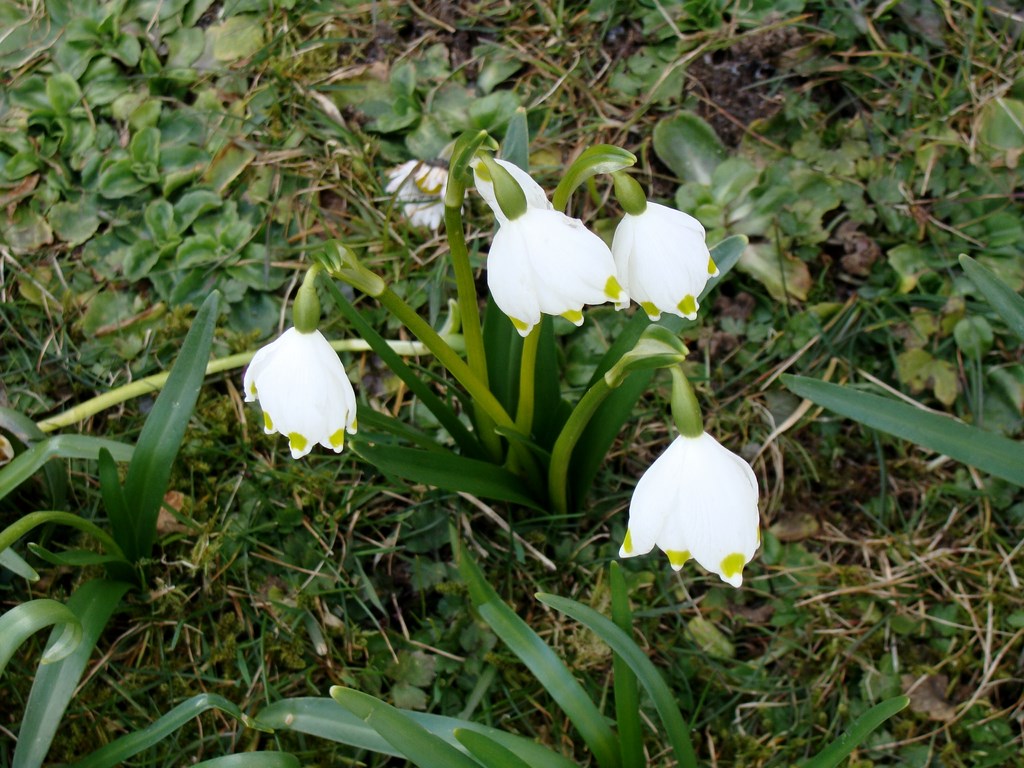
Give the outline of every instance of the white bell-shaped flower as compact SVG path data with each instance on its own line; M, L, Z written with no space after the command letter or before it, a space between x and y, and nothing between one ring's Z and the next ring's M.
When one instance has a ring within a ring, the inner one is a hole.
M300 458L308 454L317 443L338 453L343 450L346 431L354 435L357 426L355 393L337 353L318 330L305 334L292 327L275 341L257 351L245 372L243 382L246 402L258 400L263 411L265 433L281 433L287 437L293 458Z
M487 260L488 286L496 304L510 319L520 334L525 337L540 320L542 314L559 315L580 326L583 321L582 306L613 301L621 308L630 300L616 278L614 259L606 244L579 221L553 209L542 189L530 176L510 163L498 160L523 190L527 205L525 213L510 221L503 212L486 172L475 166L476 187L494 212L500 226L491 245Z
M638 302L652 320L658 320L662 313L671 313L691 320L696 318L699 296L710 278L719 274L705 241L705 230L698 220L687 214L659 204L647 203L646 209L640 214L625 214L615 231L612 247L618 278L632 299Z
M396 196L396 200L403 214L413 226L438 229L444 217L444 197L447 185L448 173L447 169L429 165L417 160L411 160L389 170L387 174L388 180L385 191Z
M697 437L679 436L643 475L637 485L630 503L628 529L619 554L624 557L646 554L656 545L666 553L673 568L679 570L691 558L736 588L742 584L742 569L752 558L760 544L757 479L748 463L721 445L706 432Z

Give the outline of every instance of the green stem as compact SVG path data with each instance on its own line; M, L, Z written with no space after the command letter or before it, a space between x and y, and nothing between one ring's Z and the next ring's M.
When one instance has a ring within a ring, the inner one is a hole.
M521 353L520 376L516 421L519 431L525 435L531 435L535 405L536 361L541 327L539 324L534 326L524 340Z
M469 368L485 390L489 390L487 364L478 299L473 272L466 243L461 208L465 193L465 187L449 176L444 222L456 280L457 298L466 348L466 356ZM482 442L490 454L496 458L501 457L501 442L494 430L494 419L480 406L478 398L474 397L476 421ZM456 201L458 205L449 205L448 201Z
M568 470L573 450L590 420L600 405L613 390L602 376L594 384L584 395L574 409L556 440L552 450L549 474L549 495L555 512L563 515L568 513Z
M618 727L622 765L626 768L643 768L646 764L644 753L639 708L639 688L636 675L620 655L613 652L613 682L616 722ZM633 636L633 619L623 572L618 562L612 561L610 567L611 612L614 623L629 636Z
M38 422L37 427L43 432L51 432L83 421L109 408L139 396L159 392L165 384L170 371L140 379L97 396L66 411ZM257 352L252 350L211 361L207 366L205 376L243 367L248 364ZM394 341L388 343L398 354L412 356L427 354L429 349L420 342ZM331 346L337 351L359 352L371 351L370 345L361 338L331 342Z
M445 341L442 337L405 302L388 287L376 298L420 340L463 387L480 410L495 424L513 431L518 431L514 422L500 403L487 387L486 380L481 380L470 367ZM498 442L498 435L491 429L490 436ZM486 436L481 433L481 439L485 440Z

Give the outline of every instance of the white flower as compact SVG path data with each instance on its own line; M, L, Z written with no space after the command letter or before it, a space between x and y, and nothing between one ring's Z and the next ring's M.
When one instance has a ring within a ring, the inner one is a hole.
M583 321L583 305L614 301L620 308L627 305L629 300L616 278L614 261L606 244L579 221L553 209L541 188L525 173L512 164L499 160L523 189L527 202L527 212L511 221L501 212L490 180L481 177L479 166L474 167L477 189L492 208L500 225L492 243L487 260L488 286L496 304L508 317L521 335L526 336L541 319L541 314L559 315L580 326Z
M742 584L742 569L752 558L760 544L757 479L747 462L722 446L706 432L695 438L679 436L642 476L636 487L630 504L628 529L619 554L623 557L646 554L656 545L666 553L674 569L679 570L690 557L735 587Z
M343 450L346 431L353 435L356 431L356 406L355 393L337 354L319 331L304 334L292 327L270 344L259 350L253 358L244 375L243 386L247 403L258 399L263 410L265 433L279 432L287 437L293 458L300 458L308 454L317 443L338 453Z
M699 305L697 299L709 279L719 274L705 242L705 230L697 220L688 214L654 203L648 203L644 212L638 215L626 214L617 227L614 235L612 248L619 280L633 299L637 301L652 320L657 320L663 312L695 320Z
M438 229L444 217L444 197L447 183L448 171L444 168L428 165L416 160L411 160L387 171L388 182L385 188L387 193L396 195L396 199L404 214L412 225Z

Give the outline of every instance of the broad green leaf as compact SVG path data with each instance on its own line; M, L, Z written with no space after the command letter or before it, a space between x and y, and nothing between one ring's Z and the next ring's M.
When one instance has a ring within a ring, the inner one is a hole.
M873 707L856 719L852 725L834 742L813 758L801 764L800 768L833 768L849 755L875 730L884 722L907 706L910 700L905 696L899 696L884 701Z
M709 124L693 113L681 112L674 116L663 119L655 127L653 133L653 146L656 154L675 174L681 181L694 181L706 185L710 184L715 169L727 156L723 145Z
M1020 152L1024 150L1024 102L1011 98L995 98L987 103L981 110L978 120L978 136L985 143L997 149Z
M942 415L924 411L902 402L809 378L784 374L782 380L786 387L799 396L863 424L938 452L1024 488L1024 446L1005 437L976 428Z
M287 699L273 703L258 713L255 719L262 726L272 728L276 731L285 730L311 735L338 743L387 755L400 756L399 752L362 720L329 698L302 697ZM406 716L453 746L459 744L454 736L455 729L472 730L485 735L504 746L534 768L574 768L574 763L529 738L515 735L487 726L454 718L419 712L405 712Z
M604 144L599 144L584 150L569 167L553 193L552 200L553 208L563 212L573 192L589 179L598 174L609 174L636 164L636 156L620 147Z
M39 250L44 246L53 242L53 233L50 226L42 215L27 205L17 206L12 215L4 214L0 219L0 239L17 254L26 254Z
M41 663L57 662L70 654L81 639L82 627L76 615L62 603L48 599L37 599L19 604L0 616L0 675L19 646L35 632L47 626L61 625L60 632L51 643L44 654Z
M97 231L101 223L94 202L91 198L84 196L75 202L62 201L51 207L47 213L47 220L57 236L71 246L80 245L90 239Z
M55 113L59 116L66 116L78 105L82 98L82 93L76 80L69 74L62 72L48 78L46 84L47 97Z
M149 556L156 535L156 521L167 487L173 462L178 451L204 379L219 308L220 295L214 292L206 300L198 311L167 380L145 422L127 473L124 488L125 501L134 518L134 545L125 552L131 561Z
M529 171L529 131L527 119L527 111L525 107L518 106L509 121L501 147L501 153L502 159L509 161L523 170ZM520 66L518 61L515 66Z
M239 720L248 727L265 730L265 727L259 725L249 718L233 703L219 695L203 693L192 697L173 708L144 729L122 736L95 751L85 758L73 764L73 768L112 768L121 764L126 760L155 745L204 712L211 710L219 710Z
M636 643L611 620L591 608L573 600L553 595L538 594L536 599L582 623L608 644L612 649L630 668L653 702L673 750L678 764L684 768L696 768L697 760L689 735L690 728L681 715L672 692L657 669Z
M213 56L219 62L228 63L249 57L258 52L265 44L264 19L260 16L249 14L243 14L228 18L220 24L209 27L206 31L207 39L212 41Z
M960 255L959 262L972 282L977 286L992 308L1003 320L1014 334L1020 339L1024 339L1024 299L1001 280L991 271L967 255Z
M83 435L58 435L36 443L17 456L0 470L0 499L5 496L54 458L96 459L101 449L107 449L117 461L126 461L131 458L133 448L127 445L103 438Z
M192 764L192 768L299 768L302 764L298 758L288 753L280 752L265 752L248 752L211 759Z
M257 154L254 150L232 144L229 144L222 149L208 166L202 178L203 183L213 189L216 193L223 195L230 186L256 158Z
M373 446L358 435L351 440L353 451L377 469L388 474L392 474L410 481L448 490L465 492L482 497L510 502L538 510L538 502L526 493L520 478L500 466L481 460L468 458L457 454L378 444Z
M70 597L66 606L78 617L82 627L82 638L72 653L58 662L40 666L36 673L20 728L11 768L40 768L59 728L64 713L80 681L100 634L129 587L128 583L105 580L93 580L81 585ZM60 641L63 630L54 629L46 651Z
M127 158L122 158L105 164L99 174L96 189L102 197L109 199L118 199L130 196L146 188L147 182L141 181L133 171L133 162Z
M763 242L747 245L740 263L740 269L757 279L768 291L773 298L780 301L806 300L813 283L807 263L787 253L781 253L774 243Z
M471 730L457 729L454 732L455 737L476 759L479 763L490 768L534 768L530 764L525 762L509 749L485 735Z
M618 740L600 711L565 665L554 652L494 591L460 542L452 543L456 550L459 570L466 584L475 607L497 636L515 653L552 697L573 723L601 768L616 768L620 765Z
M161 133L159 129L154 127L146 127L134 134L129 145L129 153L132 163L139 165L154 165L159 162L160 152Z
M479 768L477 763L461 751L427 730L410 718L406 713L367 694L351 689L335 686L330 689L330 696L343 707L368 724L399 752L421 768Z

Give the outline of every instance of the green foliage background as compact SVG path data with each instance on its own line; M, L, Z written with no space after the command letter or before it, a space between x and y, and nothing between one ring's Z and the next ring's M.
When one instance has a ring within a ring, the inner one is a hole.
M169 367L200 301L215 288L226 298L215 346L218 356L253 348L279 330L307 248L338 236L436 326L453 291L441 236L409 226L384 190L386 169L408 159L435 161L459 131L482 127L500 138L518 106L527 108L532 168L550 190L567 161L594 142L617 143L636 153L649 196L697 215L712 244L732 233L751 238L741 263L686 333L706 412L723 441L752 461L763 487L764 545L737 593L691 568L676 576L655 556L624 567L648 650L693 718L699 751L729 766L786 766L809 754L874 702L907 691L913 703L854 757L854 765L1009 766L1021 752L1023 603L1017 574L1024 509L1018 488L801 404L777 379L790 372L886 392L1019 440L1024 418L1022 343L984 304L956 260L967 252L1019 292L1024 286L1022 21L1010 4L767 2L692 0L503 3L141 0L30 3L5 0L0 5L0 404L40 420L100 392ZM407 708L472 717L537 738L585 761L539 686L468 610L448 549L448 523L462 527L496 585L600 693L611 665L609 651L588 633L538 607L533 591L570 595L603 611L610 597L602 575L624 532L626 507L634 482L670 437L664 389L644 400L601 471L584 514L567 518L514 510L511 535L495 523L507 510L398 481L347 455L294 462L240 402L238 376L218 376L205 387L176 467L147 593L133 597L100 641L101 653L49 760L64 763L199 693L221 694L246 710L343 683ZM313 738L261 735L210 712L135 762L157 766L277 744L315 765L351 757ZM568 381L582 388L628 317L597 309L580 330L557 325ZM345 356L364 404L436 431L429 415L371 354ZM64 494L38 481L1 502L0 526L31 510L59 506L96 516L100 495L75 462ZM2 602L66 595L87 571L57 568L33 586L0 572ZM91 418L82 432L134 439L152 401L146 397ZM0 764L5 762L31 679L9 667L2 685ZM469 240L481 267L492 223L474 202ZM592 218L605 188L573 200L573 212L608 234L616 219ZM378 306L361 300L363 315L386 337L398 329ZM66 531L47 531L39 543L54 551L79 545ZM332 317L328 333L347 336L346 323ZM23 647L28 670L40 651Z

